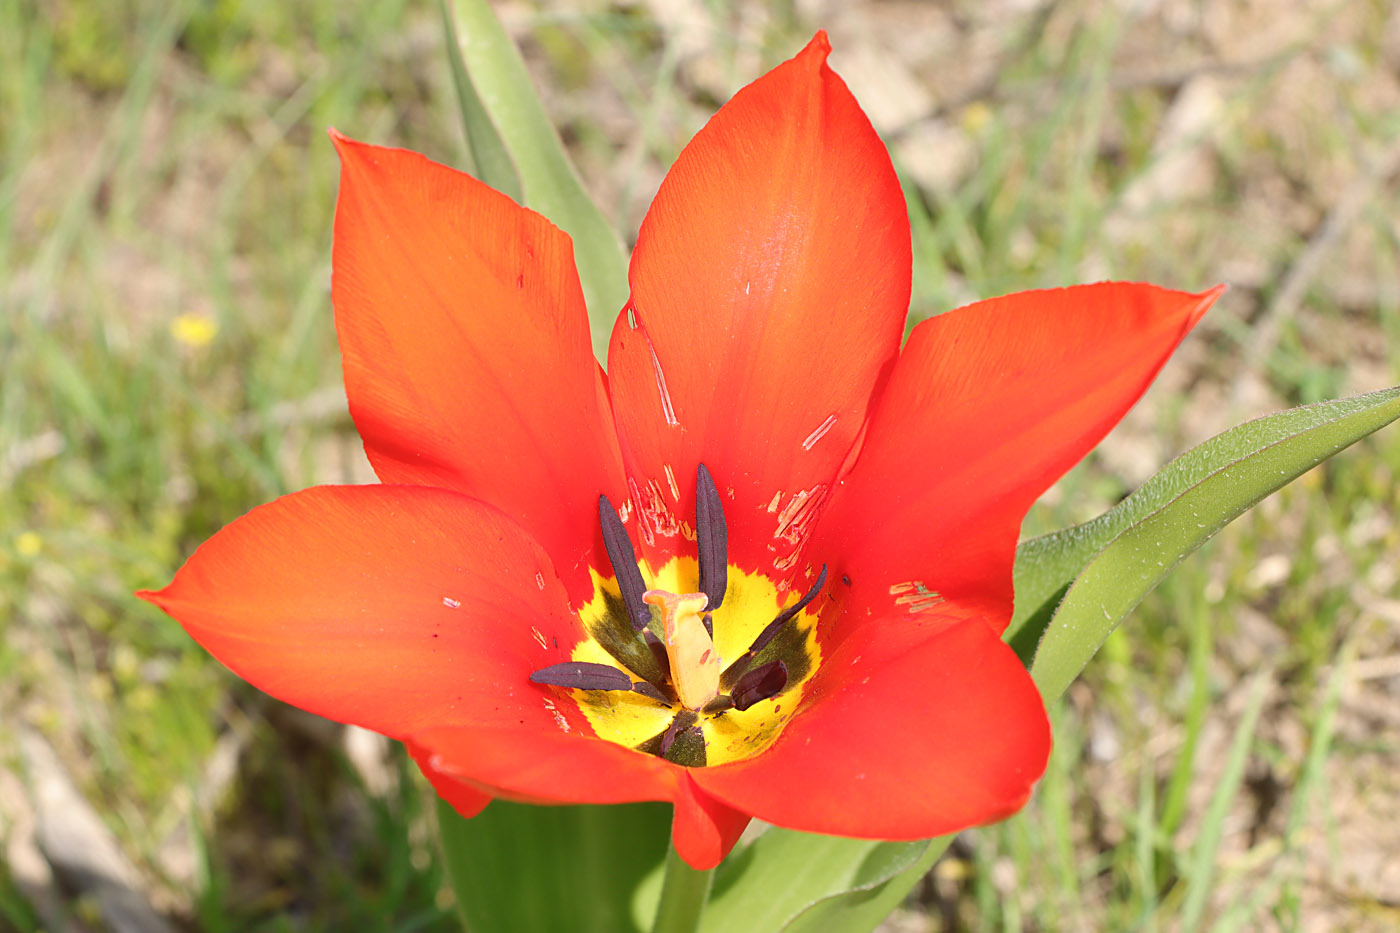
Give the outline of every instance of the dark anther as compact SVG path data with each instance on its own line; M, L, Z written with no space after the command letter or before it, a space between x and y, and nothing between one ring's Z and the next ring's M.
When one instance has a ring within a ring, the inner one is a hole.
M787 686L788 672L785 662L780 659L765 664L748 672L739 680L731 694L734 708L740 711L745 710L759 702L776 696Z
M727 529L720 497L712 476L703 463L697 469L696 533L699 570L699 588L708 598L704 623L707 630L713 635L711 613L721 606L727 589Z
M696 725L679 732L664 756L669 761L687 767L704 767L707 762L707 745L702 728Z
M711 714L721 713L735 707L735 704L732 696L725 694L719 694L707 703L701 710L702 713Z
M668 728L662 736L658 753L662 757L666 757L677 738L685 731L695 726L698 717L693 711L687 710L676 715Z
M657 686L645 681L640 681L632 684L632 691L662 703L669 704L673 701L673 698L667 697Z
M729 665L722 675L722 683L731 683L747 670L748 666L765 646L774 639L788 622L813 601L825 585L828 569L824 563L817 579L812 586L798 602L782 611L771 623L762 630L746 652Z
M785 623L812 602L825 586L828 570L824 563L817 579L814 583L798 602L782 611L776 619L774 623Z
M549 666L533 672L529 679L535 683L575 689L612 691L621 690L630 691L634 689L633 681L626 673L604 664L589 662L567 662Z
M599 496L599 510L602 533L607 553L617 578L624 603L634 631L641 631L649 624L651 617L650 607L643 600L645 586L632 544L620 517L607 497Z

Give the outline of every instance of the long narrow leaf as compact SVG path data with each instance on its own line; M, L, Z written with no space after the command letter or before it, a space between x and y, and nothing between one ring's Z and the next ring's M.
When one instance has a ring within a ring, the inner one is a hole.
M1068 589L1045 630L1031 666L1032 674L1047 701L1064 691L1123 618L1177 563L1254 504L1332 455L1400 417L1400 386L1356 398L1298 409L1241 426L1188 453L1163 470L1168 476L1148 482L1154 494L1124 511L1128 518L1116 521L1128 525L1090 561ZM1183 489L1187 479L1198 480ZM1169 498L1167 491L1182 490ZM1053 557L1064 561L1064 552Z
M510 154L479 96L463 61L452 10L448 0L441 1L446 50L457 96L465 134L472 160L471 173L481 181L519 202L523 201L520 179Z
M1089 522L1027 541L1019 548L1015 570L1016 609L1005 636L1028 664L1041 636L1071 583L1109 542L1223 468L1242 462L1277 444L1346 419L1348 425L1359 425L1342 447L1395 419L1393 403L1400 398L1400 386L1366 395L1301 407L1271 415L1232 428L1179 456L1116 507ZM1305 469L1336 451L1330 448L1306 465ZM1286 483L1294 477L1278 475L1278 482L1263 494Z
M628 299L625 253L617 234L586 193L534 88L521 56L485 0L452 0L460 61L470 85L517 172L525 204L551 220L570 235L591 322L595 353L603 359L614 320Z
M1223 836L1225 820L1241 785L1259 716L1271 680L1267 672L1257 676L1250 689L1247 705L1230 747L1223 772L1209 804L1193 851L1191 863L1186 879L1186 899L1182 914L1181 929L1189 932L1198 928L1206 906L1215 872L1219 847Z
M743 929L747 933L775 933L784 928L803 911L826 898L846 892L875 888L911 869L930 848L929 842L897 843L814 835L775 828L771 829L720 865L701 929L709 933Z
M814 902L783 928L783 933L866 933L877 928L930 869L951 843L954 835L931 840L922 854L911 864L897 874L880 881L859 886L848 891L826 897ZM912 849L923 843L907 843Z
M474 933L512 933L523 930L566 933L625 933L642 930L633 906L640 884L664 858L669 839L671 807L658 803L593 806L542 807L495 800L477 818L463 819L446 803L438 799L437 814L445 864L467 927Z

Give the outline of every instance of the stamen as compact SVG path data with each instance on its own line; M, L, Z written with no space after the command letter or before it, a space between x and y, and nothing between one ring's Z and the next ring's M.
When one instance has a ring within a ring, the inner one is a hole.
M661 738L658 754L662 757L666 757L677 737L683 731L694 727L698 716L692 711L683 711L675 716L667 729Z
M605 548L617 579L623 600L634 631L641 631L648 625L652 615L643 600L645 585L637 562L634 548L619 515L606 496L602 494L599 498L599 510L601 527Z
M722 502L712 476L703 463L697 467L697 490L696 523L699 572L699 590L708 597L708 610L703 620L707 631L713 634L711 613L721 607L727 588L727 531Z
M731 694L735 710L743 711L764 700L772 698L782 692L788 681L788 670L785 662L780 659L765 664L748 672L739 680Z
M650 683L643 681L632 683L632 691L639 694L662 703L670 705L674 702L674 697L668 697L656 686Z
M673 762L688 767L700 767L706 764L706 744L702 730L697 723L697 714L693 711L688 710L678 713L656 746L656 754Z
M746 652L734 661L724 672L720 680L723 685L732 684L742 676L759 652L771 642L788 622L815 599L825 584L828 568L824 563L817 579L812 586L798 602L785 609L767 626L762 630Z
M630 691L634 689L633 681L626 673L604 664L589 662L566 662L545 667L532 673L529 679L535 683L575 689L613 691L619 690Z

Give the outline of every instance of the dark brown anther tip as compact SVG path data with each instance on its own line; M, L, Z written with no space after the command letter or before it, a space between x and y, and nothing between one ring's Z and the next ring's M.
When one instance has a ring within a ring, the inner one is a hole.
M599 496L599 512L601 529L607 554L620 588L622 597L634 631L642 631L651 620L650 607L644 603L645 584L636 559L635 551L620 516L605 494Z
M590 662L565 662L540 669L532 673L529 678L534 683L573 689L610 691L623 690L629 691L633 689L633 682L627 674L608 665Z
M788 679L788 671L785 663L780 659L763 665L747 673L739 680L731 694L735 710L744 711L759 702L776 696L785 689Z
M711 474L702 462L697 468L696 491L696 536L699 571L699 588L707 597L707 606L710 612L721 607L727 590L727 528L721 498ZM712 622L707 612L703 620L707 630L712 634Z
M695 725L697 718L696 714L690 710L684 710L675 716L661 739L658 754L663 758L667 756L678 737Z
M729 665L722 674L721 683L726 684L734 683L736 678L741 678L759 652L771 642L782 630L786 624L815 599L825 585L828 569L824 563L817 579L802 598L792 606L784 610L767 626L759 634L746 652Z
M632 691L641 695L668 705L671 701L654 685L645 681L634 682L631 687Z
M734 702L731 696L720 694L715 697L711 700L702 708L701 712L708 714L714 714L726 711L734 707Z

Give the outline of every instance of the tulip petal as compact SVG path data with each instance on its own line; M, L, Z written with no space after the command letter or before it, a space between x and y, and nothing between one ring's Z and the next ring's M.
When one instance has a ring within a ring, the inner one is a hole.
M1016 655L973 613L958 609L939 630L887 620L857 630L820 666L801 709L771 748L753 759L694 772L699 786L728 805L778 825L803 831L895 840L927 838L1007 816L1022 805L1044 769L1050 748L1049 725L1039 693Z
M409 741L406 745L410 756L438 795L449 804L464 818L470 818L480 813L494 797L470 783L439 770L431 764L432 753Z
M803 52L736 94L685 148L665 180L641 228L630 271L633 299L614 329L608 360L615 412L639 518L643 551L654 564L686 548L694 536L696 468L703 462L713 475L726 511L730 563L782 578L792 571L812 523L865 420L871 394L896 353L909 298L911 261L909 224L901 190L884 147L842 80L826 66L829 44L820 33Z
M524 803L553 804L585 803L606 804L675 799L683 775L678 765L593 736L585 726L542 730L521 727L504 719L488 725L456 724L428 728L413 734L410 744L421 751L435 770L498 796ZM561 713L573 703L562 698L552 701Z
M676 798L672 830L673 845L679 855L691 868L701 871L716 867L730 852L752 819L748 814L734 809L712 797L699 787L693 777L688 772L679 788L680 792Z
M715 799L698 787L688 771L667 761L581 734L554 733L543 736L518 729L450 726L421 731L408 742L414 757L439 793L479 787L491 790L495 795L526 803L550 804L569 803L608 804L664 799L676 805L672 833L675 847L685 861L697 870L713 868L729 853L751 818ZM456 806L453 796L443 796Z
M316 714L401 738L424 726L461 721L510 724L558 733L560 719L584 729L584 718L572 707L554 706L551 689L529 683L530 671L564 660L583 633L544 551L517 526L494 508L451 491L411 486L316 487L256 508L202 545L163 591L137 594L163 608L220 661L260 690Z
M1022 518L1038 496L1100 441L1138 399L1174 349L1223 289L1193 295L1136 284L1107 283L1063 289L1027 292L980 302L926 321L915 328L874 410L859 458L823 516L813 551L832 564L834 606L823 617L835 620L823 640L833 643L874 617L920 617L949 599L978 609L998 633L1009 623L1012 606L1012 567Z
M586 565L602 566L595 501L604 492L620 498L626 488L603 377L591 351L588 324L569 237L540 216L464 174L407 151L372 146L333 135L344 166L335 223L333 296L350 408L372 465L383 482L451 487L502 509L546 548L577 605L592 595Z

